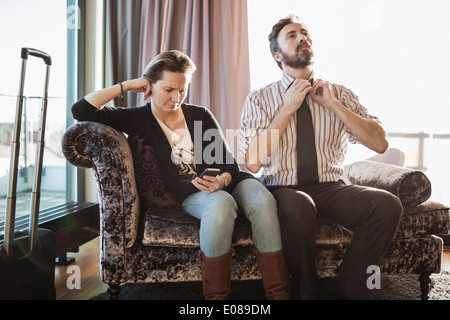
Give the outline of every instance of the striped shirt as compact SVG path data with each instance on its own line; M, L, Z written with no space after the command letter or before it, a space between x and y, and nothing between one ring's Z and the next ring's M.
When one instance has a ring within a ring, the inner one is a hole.
M357 143L356 139L339 118L331 111L313 101L310 94L306 96L307 102L310 107L315 135L319 182L333 182L339 180L343 173L343 165L347 149L348 142ZM245 102L241 116L240 135L240 146L239 150L240 156L244 159L252 139L261 134L270 124L284 103L285 92L294 79L285 73L283 73L282 79L261 89L253 91L249 94ZM296 124L297 116L295 112L290 119L279 141L268 162L263 168L260 181L267 186L284 186L297 185L297 156L296 147L297 143ZM331 84L334 95L344 107L363 117L378 120L377 118L368 114L367 109L360 104L357 96L350 90L341 85Z

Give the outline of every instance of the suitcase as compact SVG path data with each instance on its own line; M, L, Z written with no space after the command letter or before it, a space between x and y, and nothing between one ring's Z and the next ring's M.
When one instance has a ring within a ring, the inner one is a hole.
M22 48L21 54L22 64L19 93L17 101L14 135L11 150L11 161L9 183L6 206L4 238L3 245L0 249L0 299L29 300L33 299L40 300L56 300L56 293L54 284L56 251L56 238L53 232L38 227L40 196L40 188L43 160L46 114L47 110L49 77L52 62L50 56L44 52L29 48ZM35 167L33 184L31 196L31 206L30 221L28 230L22 231L15 230L15 218L18 165L20 146L20 138L24 96L23 95L27 62L29 55L43 59L46 65L46 72L44 94L42 101L39 132L39 137L37 142Z

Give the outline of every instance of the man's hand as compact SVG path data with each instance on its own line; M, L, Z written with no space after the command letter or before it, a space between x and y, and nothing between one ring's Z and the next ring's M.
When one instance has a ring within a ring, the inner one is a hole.
M317 103L333 111L334 103L336 100L332 91L331 85L327 82L324 81L320 79L316 79L318 80L315 80L310 93L313 100Z
M264 164L265 165L275 151L274 147L278 146L279 141L286 128L286 127L292 116L301 106L308 93L312 90L312 86L308 80L302 80L296 79L291 84L286 91L283 105L268 127L264 130L255 138L251 142L245 158L246 166L249 171L256 174ZM273 141L278 142L274 145Z
M313 100L334 113L344 124L360 143L373 150L379 153L384 153L388 147L388 143L386 139L386 134L380 124L375 120L362 117L345 107L335 98L331 84L320 79L317 79L314 83L310 94Z
M290 114L294 114L298 110L302 104L306 96L313 88L310 83L306 80L301 80L296 79L292 83L286 92L283 109Z

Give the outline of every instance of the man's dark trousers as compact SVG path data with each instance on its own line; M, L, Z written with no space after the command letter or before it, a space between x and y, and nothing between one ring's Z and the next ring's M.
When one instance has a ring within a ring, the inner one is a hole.
M347 185L341 180L337 182L321 183L300 188L296 186L288 187L269 187L277 201L283 247L291 275L294 281L298 281L301 299L317 299L316 278L317 278L315 264L317 252L316 248L315 229L316 218L324 218L348 228L354 232L352 240L345 253L343 261L338 271L335 293L340 296L352 299L366 298L367 289L366 282L369 276L366 269L372 265L377 265L393 239L402 211L402 205L398 198L387 191L363 186Z

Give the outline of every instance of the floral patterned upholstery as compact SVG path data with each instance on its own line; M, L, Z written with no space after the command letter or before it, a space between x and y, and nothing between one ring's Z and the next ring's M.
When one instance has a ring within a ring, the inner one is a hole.
M199 249L199 221L183 212L172 196L168 193L154 157L156 151L152 147L152 135L126 137L121 133L105 125L91 122L80 122L67 130L62 143L62 147L67 160L74 165L83 168L92 168L97 183L101 218L101 275L104 282L109 284L170 281L201 281L200 264L197 253ZM405 172L405 168L370 162L365 162L351 167L348 176L356 182L383 188L407 199L396 236L381 262L381 271L388 273L405 273L428 274L440 272L443 247L443 240L435 235L447 235L449 230L449 208L441 204L427 201L428 179L416 173ZM353 234L350 230L329 221L321 220L317 222L316 234L318 250L317 269L319 277L334 277ZM232 280L260 279L260 275L255 262L250 224L243 215L238 215L233 236L233 244L235 255L232 260Z
M362 185L372 187L383 189L396 195L401 201L403 205L410 207L416 206L426 201L431 196L431 183L423 172L411 169L370 161L358 161L351 165L348 174L348 179L354 184Z

